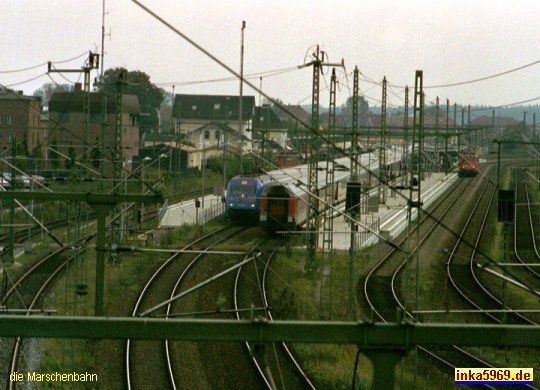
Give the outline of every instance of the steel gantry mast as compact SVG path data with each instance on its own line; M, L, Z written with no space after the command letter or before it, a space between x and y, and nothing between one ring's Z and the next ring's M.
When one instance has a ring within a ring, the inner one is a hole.
M84 73L84 77L83 90L84 94L83 99L83 112L85 115L85 124L83 130L83 150L82 154L85 158L89 142L88 136L90 117L90 71L99 68L99 54L89 52L89 54L86 65L80 69L65 69L61 70L52 68L52 62L48 61L48 73L58 72L59 73Z
M324 201L325 207L323 227L323 246L321 272L320 291L320 316L327 319L331 319L332 293L332 262L333 240L333 210L330 206L334 204L334 194L336 190L334 181L334 152L332 147L328 147L326 158L326 167ZM333 140L335 135L336 103L336 73L333 67L330 85L329 119L328 128L328 138Z
M118 76L116 87L115 135L115 143L112 150L113 178L113 192L118 193L120 192L119 188L121 184L124 167L123 166L123 152L122 147L123 143L122 130L123 92L124 86L127 82L127 72L121 71ZM112 225L111 244L119 245L124 237L125 218L126 216L124 204L118 203L114 206L112 217L114 221ZM114 264L118 259L118 254L114 251L110 251L111 260Z
M354 270L354 260L356 252L356 236L357 226L356 219L359 215L360 205L359 206L360 196L361 184L359 183L360 171L359 159L361 155L357 153L359 149L358 118L359 75L358 69L356 66L353 75L352 117L352 128L351 151L352 156L350 169L351 175L351 181L348 185L347 192L348 194L351 188L356 187L353 194L357 194L352 201L348 201L350 207L351 203L353 207L347 210L351 216L351 221L349 257L349 275L348 298L348 319L351 320L354 318L353 314ZM349 193L349 199L352 197Z
M319 50L319 46L317 44L316 51L311 55L315 58L310 62L303 66L313 66L311 128L313 135L308 142L308 159L309 163L308 170L308 176L309 180L308 187L308 202L306 226L307 234L305 270L311 270L316 268L315 257L317 242L319 217L318 206L319 201L318 194L318 163L319 159L318 152L319 114L319 93L320 75L322 66L333 66L332 64L323 64L325 52ZM342 64L334 64L334 66L344 66L342 60ZM331 149L334 145L329 145Z
M407 85L405 88L404 107L404 111L403 128L404 132L403 141L402 158L402 162L403 176L406 176L406 168L408 168L409 144L408 140L409 134L408 135L409 129L409 88Z
M381 115L381 128L379 150L379 171L380 181L379 185L380 195L380 201L382 204L386 204L386 188L388 180L388 177L386 169L386 148L387 138L386 140L387 124L386 110L387 100L387 80L384 76L382 84L382 92Z
M308 188L308 202L306 226L307 234L307 245L305 270L315 269L315 254L317 243L318 211L317 186L318 188L318 150L316 142L317 137L313 136L309 141L308 155L309 160L308 175L309 179ZM319 89L320 73L322 61L320 57L319 46L317 45L313 60L311 64L313 67L312 92L312 111L311 126L314 132L319 132Z
M359 180L359 161L358 163L359 154L357 157L356 153L359 149L358 119L358 114L359 76L359 72L356 66L353 75L353 85L352 108L352 129L351 148L352 154L354 158L351 159L351 181L355 182Z
M424 112L423 79L423 71L417 70L415 76L414 108L413 117L413 127L410 164L409 195L407 218L408 222L407 229L408 237L416 228L416 244L414 244L415 249L420 239L420 233L418 228L420 221L420 213L422 204L421 197L421 182L423 175ZM409 312L417 308L418 294L419 262L419 251L413 249L414 252L408 260L407 285L405 304L405 312Z
M410 159L409 196L407 212L407 237L412 238L408 247L409 255L407 259L405 276L404 307L403 315L418 309L419 277L419 251L418 246L420 242L420 216L422 203L421 198L421 183L423 176L423 172L424 114L423 75L423 71L417 70L415 74L414 109L413 110L413 127ZM415 360L413 381L415 386L417 377L416 366L416 359L417 355L415 353ZM413 231L415 235L413 240Z

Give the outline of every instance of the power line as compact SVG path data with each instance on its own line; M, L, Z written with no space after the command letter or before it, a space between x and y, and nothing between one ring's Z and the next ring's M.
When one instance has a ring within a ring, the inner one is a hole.
M216 82L235 81L238 79L232 76L230 77L226 77L214 79L192 81L160 82L154 84L160 86L173 86L171 85L180 86L208 83ZM243 79L253 79L261 77L269 77L279 75L293 71L298 70L297 66L291 67L273 70L245 75Z
M509 74L535 65L540 64L540 60L538 60L533 62L513 69L496 74L476 79L472 80L454 83L448 84L439 85L431 86L425 86L424 89L443 88L457 86L479 82Z
M9 84L4 85L4 87L12 87L17 86L23 84L25 84L38 79L42 77L47 75L47 73L44 73L37 76L20 82Z
M25 68L16 69L12 70L0 70L0 74L4 74L17 73L23 72L35 69L46 66L49 62L45 62L40 64L33 66ZM86 55L87 55L87 51L75 57L66 60L58 61L54 61L54 63L64 63L72 61L80 58Z

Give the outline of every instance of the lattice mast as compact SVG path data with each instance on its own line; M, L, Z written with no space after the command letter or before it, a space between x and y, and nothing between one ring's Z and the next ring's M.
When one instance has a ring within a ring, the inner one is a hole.
M325 209L323 227L323 247L321 273L320 294L320 316L327 319L331 319L332 293L332 262L333 240L333 210L330 206L334 204L334 194L336 190L334 176L334 154L333 147L329 147L327 155L325 181L324 204ZM329 117L327 138L334 139L335 133L336 105L336 74L334 68L332 72L330 87Z
M356 153L359 149L358 119L358 106L359 84L359 72L356 66L353 75L353 85L352 108L352 128L351 149L353 157L351 160L351 181L354 182L358 181L359 177L359 165L358 161L359 155L357 157Z
M423 71L417 70L415 76L414 108L410 166L409 195L407 218L408 219L407 232L409 237L414 230L416 235L416 241L413 245L415 249L420 241L419 223L422 203L421 198L421 182L423 175L423 154L424 132L424 107L423 84ZM406 286L405 312L410 311L417 308L418 297L419 277L419 251L411 249L411 254L408 260L408 265Z
M59 73L84 73L83 94L83 112L85 115L85 123L82 136L83 140L83 144L82 155L86 158L87 149L89 144L89 139L88 135L89 131L90 111L90 74L92 70L99 68L99 54L90 52L85 66L80 69L53 69L52 62L48 62L48 73L58 72Z
M352 117L352 128L351 149L352 153L351 164L351 182L357 184L360 176L360 165L358 161L361 156L360 154L356 154L359 149L358 118L359 75L358 68L356 66L353 75ZM357 226L356 219L359 215L359 213L355 211L350 213L352 217L350 229L349 269L348 294L348 319L351 320L354 318L353 312L354 292L354 260L356 253L356 238Z
M403 140L402 161L402 167L408 167L409 165L408 158L409 160L409 87L407 86L405 87L404 108L404 117L403 122L404 136ZM402 176L406 176L406 170Z
M385 76L382 83L382 92L381 115L381 127L379 149L379 173L380 181L379 179L380 201L382 204L386 204L387 197L386 190L387 183L388 179L386 169L386 148L387 138L386 140L387 132L386 110L387 100L387 81Z
M329 206L334 204L334 194L336 190L334 180L334 152L332 147L329 147L327 155L325 180L326 189L324 194L325 210L323 237L323 252L331 252L333 248L332 240L333 242L333 221L332 214L333 210ZM335 135L336 107L336 78L335 67L332 72L330 87L329 119L328 128L328 138L333 139Z
M307 234L307 245L305 269L315 269L315 255L317 244L318 220L318 168L318 148L316 143L317 137L313 136L309 142L309 160L308 175L309 179L308 188L308 202L306 226ZM313 68L312 93L312 102L311 125L313 131L319 132L319 91L320 73L322 62L320 50L317 45L312 64Z
M450 160L448 152L449 134L449 116L450 106L449 99L446 99L446 116L445 137L445 150L444 165L445 175L447 175L450 168Z
M116 100L115 123L115 143L112 151L113 177L113 186L114 192L120 192L119 188L121 184L123 168L122 131L123 92L124 86L127 81L127 77L126 72L121 71L119 75L116 86ZM114 206L113 215L114 220L111 237L112 243L118 245L122 241L124 232L125 218L124 205L119 203ZM111 255L115 256L117 252L111 252ZM113 258L112 261L115 262L117 258Z
M435 145L435 151L434 156L435 154L435 165L434 167L432 162L430 165L432 167L431 172L438 172L440 171L439 166L440 168L439 147L439 138L440 124L439 120L440 116L440 100L438 95L436 99L435 123L436 128L435 133L434 143Z

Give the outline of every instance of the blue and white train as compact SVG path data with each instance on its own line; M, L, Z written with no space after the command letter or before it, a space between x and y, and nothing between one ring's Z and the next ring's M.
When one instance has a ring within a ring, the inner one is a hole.
M230 180L227 187L225 203L225 211L227 215L234 223L243 224L255 224L259 222L260 205L260 201L263 190L274 182L272 178L268 175L242 175L234 177Z

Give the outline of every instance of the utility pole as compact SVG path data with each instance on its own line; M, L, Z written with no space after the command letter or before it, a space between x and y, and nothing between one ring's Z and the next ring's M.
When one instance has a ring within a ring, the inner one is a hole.
M382 92L381 115L381 128L379 150L379 173L380 181L379 185L380 197L380 201L382 204L386 204L386 189L388 182L388 173L386 169L386 148L387 138L386 140L387 124L386 108L387 100L387 80L385 76L382 83Z
M241 141L240 156L240 173L243 173L243 149L244 145L243 136L244 138L243 131L243 117L242 119L243 113L243 73L244 51L244 31L246 26L246 22L242 20L241 35L241 42L240 65L240 86L239 109L239 121L238 130Z
M407 85L405 88L404 111L404 138L403 143L404 145L402 159L407 162L407 166L410 166L410 161L409 163L408 158L409 154L408 151L409 123L408 125L409 117L409 88Z
M318 201L317 197L318 193L318 149L315 141L318 137L314 136L309 141L309 154L308 158L309 160L308 175L309 179L308 190L308 201L306 228L307 232L307 245L305 270L310 270L315 268L315 255L317 243L318 219ZM311 63L313 68L312 89L312 111L311 126L314 132L319 132L319 86L321 65L323 60L319 51L319 46L317 45L314 55L314 59Z
M48 61L48 73L84 73L84 79L83 90L84 94L83 99L83 111L85 114L85 125L83 131L83 151L82 155L86 157L86 154L89 142L88 138L88 134L90 115L90 74L91 70L99 68L99 54L90 52L85 66L80 69L65 69L61 70L52 68L52 62Z
M407 259L406 272L406 284L404 308L403 313L411 312L418 309L419 284L420 276L420 249L414 250L411 248L417 248L420 242L420 221L422 204L421 195L421 183L423 176L423 161L424 153L423 149L424 139L424 104L423 81L423 71L417 69L415 76L414 108L413 119L413 129L411 149L411 161L409 187L409 197L407 211L407 236L412 237L413 230L415 234L415 239L411 241L411 245L408 250L410 254ZM415 354L414 384L416 384L416 359L417 355ZM413 215L416 208L416 216Z
M436 99L436 121L435 142L435 154L436 158L435 159L436 166L432 168L431 172L438 172L439 170L440 163L439 152L439 143L438 145L439 137L439 125L440 107L440 103L439 96L437 96Z
M308 185L308 202L306 226L307 233L306 256L305 270L311 270L315 268L315 254L317 245L318 225L318 149L317 143L319 128L319 89L320 73L323 66L333 66L332 64L323 63L324 57L324 52L320 51L317 44L315 53L312 54L314 60L300 67L313 66L311 130L315 133L307 142L309 146L307 156L309 162L308 171L309 182ZM336 66L343 66L343 60L341 64L333 64Z
M122 131L123 91L123 87L126 83L126 72L122 72L119 74L117 82L116 101L115 124L115 143L112 150L113 176L113 187L116 193L119 192L118 186L119 186L122 180L123 169L123 153L122 146L123 142ZM116 217L113 227L112 239L114 244L119 244L123 240L126 213L122 204L119 203L114 205L113 217ZM114 256L116 256L116 252L111 252L113 263L117 260Z
M358 159L362 156L356 152L359 151L358 122L358 106L359 84L359 75L358 68L355 67L353 78L352 114L352 129L351 152L351 182L347 189L347 194L352 186L357 188L354 189L361 193L361 183L358 182L360 169ZM361 195L359 193L352 201L354 207L349 211L351 215L350 243L349 254L349 272L348 295L348 319L351 320L355 317L353 315L354 279L354 260L356 253L356 237L357 227L356 218L359 216L360 204L354 205L355 201L359 203Z
M323 227L323 243L321 272L320 291L320 306L319 311L322 318L331 319L332 307L332 262L333 240L333 210L330 206L334 205L334 194L335 190L334 175L334 155L333 148L329 147L326 158L326 189L324 197L324 204L325 211ZM330 86L329 116L328 131L328 138L332 140L335 135L336 103L336 75L335 67L332 71Z
M445 164L444 170L445 168L445 175L447 175L450 168L450 159L448 153L449 130L449 100L447 97L446 102L446 118L445 139L445 155L444 160Z
M423 84L423 72L417 69L415 84L413 128L409 188L409 197L407 213L408 224L407 225L408 237L416 227L416 240L418 244L420 238L419 233L420 215L422 203L421 196L421 183L423 175L423 165L422 161L423 157L424 129L424 107ZM419 251L416 249L415 254L408 259L408 271L407 284L409 287L405 304L405 312L417 309L418 299L419 277ZM416 217L413 215L416 208ZM410 296L414 293L413 297Z
M468 150L469 152L473 152L472 143L471 117L470 112L471 114L470 105L468 105L467 116L467 120L468 138Z
M106 13L105 6L105 0L103 0L102 3L102 24L101 45L101 65L100 78L103 79L104 65L104 56L105 52L104 45L105 36L111 34L106 34L105 31L105 16L107 12Z

